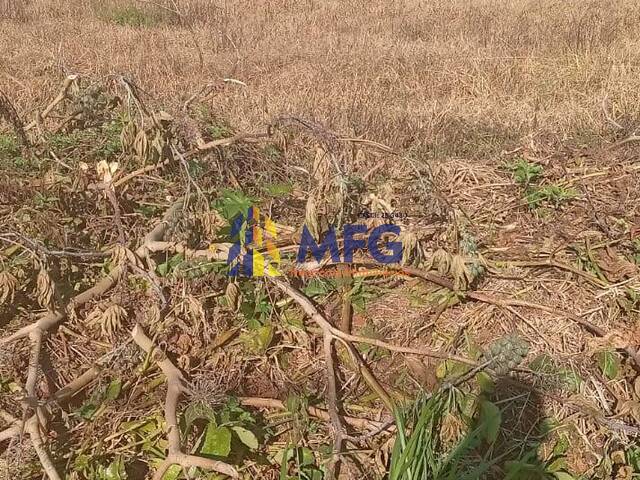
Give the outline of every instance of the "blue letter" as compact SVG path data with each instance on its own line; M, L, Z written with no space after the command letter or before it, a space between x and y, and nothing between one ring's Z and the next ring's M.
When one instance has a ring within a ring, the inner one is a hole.
M360 224L346 224L344 227L344 259L345 263L351 263L353 260L353 254L355 250L365 248L366 244L365 239L357 240L353 238L357 234L362 234L367 232L367 228L366 225Z
M371 233L368 240L368 249L373 258L377 261L385 264L398 263L401 261L403 252L403 247L401 242L385 242L384 247L391 250L392 254L387 255L381 252L378 246L378 244L383 234L388 233L400 234L400 228L398 225L390 224L384 224L375 228Z
M305 224L304 225L300 244L297 257L297 262L301 263L305 262L309 250L318 263L322 260L328 250L329 250L333 263L340 263L339 251L335 232L333 228L329 229L320 245L318 245Z

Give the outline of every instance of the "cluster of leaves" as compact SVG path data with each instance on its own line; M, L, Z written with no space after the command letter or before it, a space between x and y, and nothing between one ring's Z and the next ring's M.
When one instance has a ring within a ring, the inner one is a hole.
M379 296L378 290L374 287L366 282L365 278L354 278L347 294L354 308L358 312L364 312L366 305L368 301ZM325 278L314 278L309 280L303 289L304 293L311 298L320 299L324 299L334 292L337 291L340 285L341 279Z
M525 199L529 208L533 210L547 204L557 208L563 203L573 199L578 195L574 189L554 184L541 186L537 183L542 177L544 170L542 166L528 161L522 158L520 158L515 161L505 165L505 168L512 173L514 181L524 188L525 195Z
M82 149L82 159L87 157L87 148L98 159L110 159L115 157L122 153L122 145L120 137L124 124L127 120L126 116L119 116L104 123L100 127L92 128L78 129L67 132L62 132L50 135L47 140L47 142L51 149L64 157L67 162L74 151Z
M33 162L22 156L15 137L7 134L0 134L0 165L4 165L9 161L14 167L23 169L33 167Z
M256 434L259 430L257 420L252 413L243 408L235 398L231 397L217 412L207 404L201 403L193 403L188 406L183 415L182 420L183 428L186 436L188 435L196 421L204 421L206 426L198 444L198 451L200 455L218 458L227 458L233 450L235 454L249 451L253 452L258 450L260 443Z

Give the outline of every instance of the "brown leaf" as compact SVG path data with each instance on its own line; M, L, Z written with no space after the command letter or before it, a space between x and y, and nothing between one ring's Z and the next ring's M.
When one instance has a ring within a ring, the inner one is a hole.
M431 364L429 359L422 360L422 359L416 356L408 355L405 359L405 363L412 377L422 386L428 391L433 391L437 383L436 370L435 365Z
M605 275L608 280L615 283L620 281L626 278L630 278L638 274L638 266L621 257L613 247L608 247L603 251L597 253L597 261L598 265Z
M53 306L52 301L54 290L54 284L45 268L41 267L37 277L36 286L36 291L38 303L44 308L51 310Z
M4 304L8 299L10 303L13 302L15 291L18 285L18 281L14 275L7 271L2 271L4 272L0 272L0 305Z

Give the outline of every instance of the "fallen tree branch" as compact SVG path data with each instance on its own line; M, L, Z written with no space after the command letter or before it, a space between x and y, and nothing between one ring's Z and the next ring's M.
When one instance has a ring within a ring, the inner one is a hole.
M68 75L63 82L61 89L58 94L54 99L42 112L37 114L37 119L28 124L25 128L25 131L31 130L33 128L37 125L41 123L41 121L48 117L51 112L57 105L63 101L68 98L68 93L71 86L78 77L78 75Z
M0 432L0 442L1 442L20 435L23 429L29 436L31 442L42 465L44 472L50 480L60 480L61 478L53 463L44 443L41 431L41 428L45 426L44 415L44 409L37 407L36 413L24 422L14 418L6 412L0 410L0 415L3 419L12 424L10 427ZM100 367L94 366L72 381L57 391L46 404L59 403L69 398L79 391L96 378L100 372Z
M21 424L16 428L21 435L24 430L28 433L45 471L51 480L59 480L60 478L52 463L44 446L40 431L40 417L44 418L44 414L41 408L35 391L39 370L39 359L44 335L64 319L68 310L74 309L102 295L116 284L127 268L125 264L116 267L106 276L92 287L71 299L64 310L50 311L38 320L5 337L0 339L0 346L28 336L31 344L29 364L25 389L25 397L23 403L23 413ZM185 201L181 198L169 208L163 217L162 221L146 236L142 244L136 251L136 255L143 257L148 253L147 242L162 240L166 229L177 219L178 213ZM5 438L11 433L13 437L13 431L0 434L0 439ZM30 408L35 408L35 414L27 419Z
M165 400L164 415L167 428L168 452L166 459L162 462L153 476L153 480L160 480L171 465L179 465L184 468L197 467L212 470L234 478L239 478L237 470L232 466L223 462L202 457L193 456L182 452L181 448L180 431L176 412L180 395L185 391L183 373L163 354L154 359L166 378L167 384L167 392ZM144 332L140 326L136 324L131 333L134 342L149 355L157 351L151 340Z
M426 356L448 360L453 360L465 364L477 367L477 363L467 358L460 356L448 354L444 352L422 348L407 347L391 344L378 339L359 336L345 333L331 325L317 310L310 299L294 287L287 283L277 277L266 277L271 281L296 302L305 312L323 331L328 330L334 337L348 342L363 343L396 352Z
M198 153L207 151L217 147L228 146L240 142L260 141L272 137L268 132L262 132L260 133L241 133L230 137L219 139L204 143L199 143L196 148L189 151L184 154L184 158L188 158Z

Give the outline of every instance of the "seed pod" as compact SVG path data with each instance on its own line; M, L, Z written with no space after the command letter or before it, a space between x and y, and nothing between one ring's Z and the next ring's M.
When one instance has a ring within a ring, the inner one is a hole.
M529 349L528 343L515 335L508 335L497 340L489 346L483 357L484 361L490 361L489 368L493 370L499 375L505 375L511 370L520 365L528 353Z

